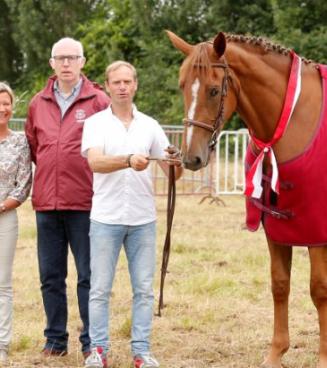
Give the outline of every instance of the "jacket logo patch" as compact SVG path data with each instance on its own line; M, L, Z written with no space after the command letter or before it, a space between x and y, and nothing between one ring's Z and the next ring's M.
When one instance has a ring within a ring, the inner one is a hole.
M78 123L84 123L84 121L86 118L86 114L85 110L81 109L77 109L75 112L75 118Z

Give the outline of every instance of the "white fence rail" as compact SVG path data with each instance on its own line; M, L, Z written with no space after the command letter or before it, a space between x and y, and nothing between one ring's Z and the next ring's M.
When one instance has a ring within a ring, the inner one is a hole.
M244 167L244 161L249 137L247 129L241 129L236 131L222 131L219 135L217 142L216 150L212 153L208 166L196 172L185 170L183 175L177 183L176 187L178 195L208 195L213 197L217 197L221 195L242 194L245 186ZM168 188L168 180L156 162L152 162L153 178L154 190L156 195L166 195ZM182 139L183 130L183 126L164 125L163 127L171 143L180 147ZM14 130L23 130L25 119L12 119L9 126Z
M177 193L186 195L189 194L198 194L214 196L236 194L242 194L245 186L244 161L249 137L247 129L242 129L235 131L222 131L218 136L216 149L211 155L208 166L196 172L185 170L183 176L177 183ZM159 171L158 166L154 164L154 179L155 191L157 195L166 194L167 188L167 180L163 174ZM183 126L163 126L164 129L171 143L180 147L183 131Z
M219 136L217 143L216 154L216 164L215 193L216 195L229 194L242 194L245 187L245 181L244 162L249 138L248 129L241 129L236 131L222 131Z

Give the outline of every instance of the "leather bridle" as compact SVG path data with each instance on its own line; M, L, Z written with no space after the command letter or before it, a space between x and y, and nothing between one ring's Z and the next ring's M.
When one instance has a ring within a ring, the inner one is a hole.
M183 123L186 127L195 126L202 128L213 133L212 134L209 144L209 148L212 150L214 149L217 143L217 137L223 125L224 121L224 100L227 95L229 75L229 67L225 59L223 63L211 63L210 66L214 68L222 68L224 71L224 76L222 81L221 90L221 97L219 102L217 115L214 121L213 125L201 121L185 118L183 119Z

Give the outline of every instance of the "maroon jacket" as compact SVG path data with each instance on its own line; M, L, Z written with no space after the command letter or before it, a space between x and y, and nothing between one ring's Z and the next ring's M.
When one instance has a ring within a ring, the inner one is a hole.
M49 78L47 86L33 97L30 103L25 127L26 135L30 146L33 161L36 165L33 188L32 201L34 209L38 211L59 210L90 210L92 195L92 175L86 159L81 156L81 142L84 120L91 115L106 108L109 104L110 100L97 84L90 81L82 74L83 82L80 94L66 112L62 119L60 108L56 101L53 90L53 86L56 76Z

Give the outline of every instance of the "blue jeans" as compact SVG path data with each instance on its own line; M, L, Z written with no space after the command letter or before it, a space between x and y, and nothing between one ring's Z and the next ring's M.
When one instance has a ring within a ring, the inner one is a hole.
M156 233L156 223L154 222L138 226L112 225L91 221L90 237L91 245L91 285L89 306L90 316L90 335L92 347L101 346L107 352L109 345L109 325L110 305L109 301L117 263L120 251L123 244L126 253L133 294L131 345L133 355L150 351L149 342L152 324L154 296L153 291L153 281L155 270L156 249L155 245Z
M74 258L77 271L77 292L79 311L83 326L80 336L80 340L83 352L90 350L90 340L88 332L89 323L88 308L88 304L90 285L90 254L89 231L90 226L89 211L76 211L64 210L62 211L36 211L36 218L37 222L38 256L40 277L43 302L47 320L47 324L44 333L46 340L45 348L60 351L66 351L68 342L67 321L67 305L66 284L68 252L68 245L69 243Z

